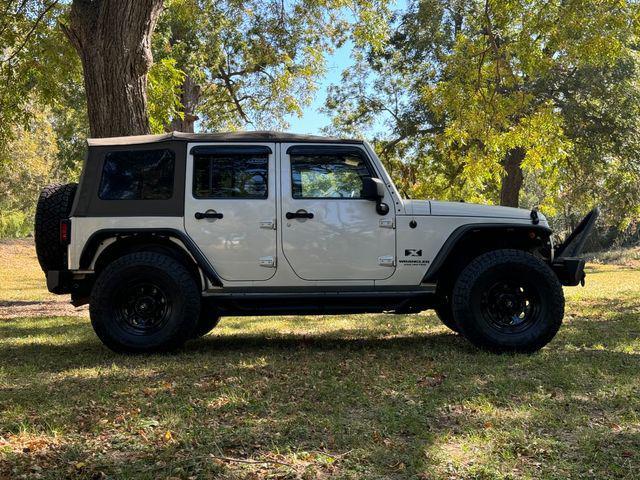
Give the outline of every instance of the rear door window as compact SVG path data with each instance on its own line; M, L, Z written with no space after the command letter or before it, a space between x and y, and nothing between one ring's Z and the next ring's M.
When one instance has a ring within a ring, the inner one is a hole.
M268 153L210 153L194 155L194 168L193 197L200 199L266 199L268 195L268 166L269 158Z

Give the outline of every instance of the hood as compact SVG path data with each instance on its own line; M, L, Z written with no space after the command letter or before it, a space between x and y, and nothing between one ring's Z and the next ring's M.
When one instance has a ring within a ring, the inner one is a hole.
M427 200L419 200L403 199L403 202L405 209L406 214L413 215L431 215L431 202Z
M412 215L460 216L467 217L504 218L523 220L531 220L531 211L525 209L497 206L474 204L462 202L433 201L419 200L404 200L406 213ZM542 224L547 222L543 214L539 213L539 218Z

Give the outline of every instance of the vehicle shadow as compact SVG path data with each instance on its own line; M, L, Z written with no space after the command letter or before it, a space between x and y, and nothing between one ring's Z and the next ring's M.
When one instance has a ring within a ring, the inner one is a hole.
M398 318L400 325L385 331L389 316L364 317L362 326L309 333L301 319L291 318L284 333L247 318L246 328L222 329L190 343L177 353L133 356L113 354L99 343L86 319L65 318L59 323L38 324L34 318L0 323L0 436L9 440L11 449L0 455L0 475L31 471L41 457L49 460L51 478L75 476L98 479L100 471L112 477L215 477L243 478L242 463L214 462L211 455L244 459L275 459L287 465L263 464L253 475L314 478L336 476L357 470L363 478L415 478L429 471L460 478L493 478L499 470L537 478L621 478L640 466L639 437L633 423L639 409L640 357L629 345L638 334L640 301L590 301L588 315L572 315L551 344L535 355L493 355L477 350L459 336L440 326L432 316L406 316ZM40 457L22 452L31 437L44 441ZM328 454L333 461L321 461L318 452ZM163 439L168 430L174 439ZM234 327L245 321L233 319Z

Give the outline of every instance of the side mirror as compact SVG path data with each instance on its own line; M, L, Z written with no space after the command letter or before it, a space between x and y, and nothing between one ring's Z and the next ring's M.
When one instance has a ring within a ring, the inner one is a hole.
M385 188L383 182L377 178L363 178L362 198L376 202L376 212L381 215L386 215L389 211L389 206L381 201L385 195Z
M381 200L384 196L385 192L383 183L380 179L376 178L364 178L363 180L362 197L368 200L375 201Z

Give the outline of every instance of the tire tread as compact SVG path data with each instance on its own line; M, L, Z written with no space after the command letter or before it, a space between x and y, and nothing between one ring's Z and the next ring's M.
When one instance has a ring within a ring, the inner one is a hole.
M529 252L515 249L500 249L485 253L473 259L461 273L455 283L452 295L452 306L457 325L464 336L478 347L499 353L506 351L513 351L529 353L539 350L549 342L555 336L561 325L564 314L564 305L565 301L562 287L556 275L547 264ZM481 335L474 329L472 324L474 320L471 316L469 310L469 294L479 276L493 266L507 263L515 263L523 265L533 270L542 276L548 284L548 295L545 299L549 307L548 324L543 334L534 338L528 343L516 346L504 346Z
M60 244L59 236L60 220L68 218L77 189L77 183L70 183L66 184L54 184L46 186L40 193L36 208L34 232L34 239L38 261L42 269L46 273L50 270L59 270L65 268L65 247Z

